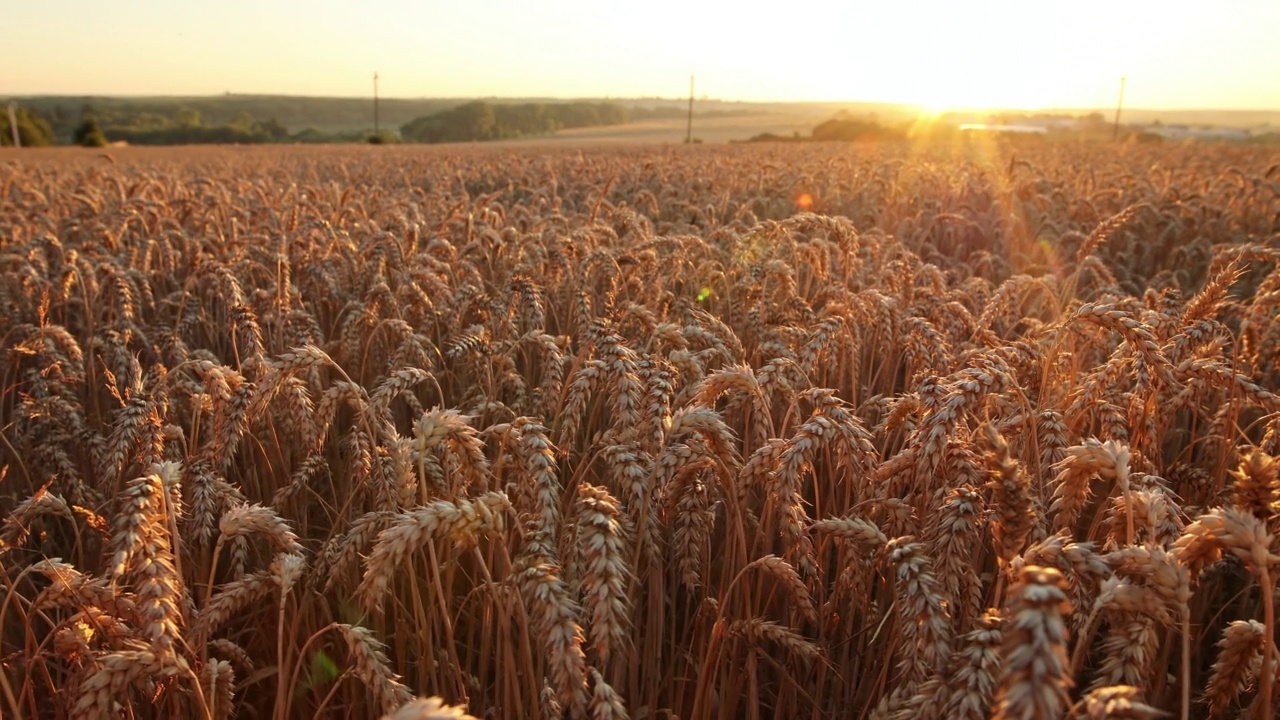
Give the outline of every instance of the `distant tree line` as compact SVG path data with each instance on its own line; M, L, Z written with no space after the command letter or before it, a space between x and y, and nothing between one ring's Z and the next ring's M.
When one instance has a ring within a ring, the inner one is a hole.
M98 146L117 141L138 145L372 142L396 142L395 130L373 137L361 130L324 131L311 126L294 133L273 117L262 121L243 109L230 116L219 112L217 122L208 122L195 106L171 103L107 99L102 102L85 102L79 106L39 99L33 108L18 108L20 138L24 146L74 144ZM491 103L477 100L422 116L402 125L401 134L403 140L428 143L489 140L535 136L573 128L616 125L628 122L628 108L612 102L524 103ZM0 107L1 144L12 144L6 108Z
M181 123L181 118L199 116L203 126L229 126L243 114L258 120L274 118L293 133L303 128L316 128L317 132L335 136L348 135L361 142L373 125L373 98L339 98L232 94L221 95L185 97L38 96L20 98L19 104L52 120L59 142L67 142L85 107L92 108L94 115L104 127L129 125L140 129L150 121L155 129ZM461 101L455 99L429 98L408 99L383 97L378 105L384 128L395 127L417 117L458 105Z
M498 140L542 135L564 129L625 124L628 120L627 108L615 103L570 102L566 103L531 103L509 104L474 101L446 110L417 118L403 125L400 130L401 136L405 141L431 143Z
M834 118L817 125L812 131L812 139L816 141L873 141L878 140L901 139L907 137L904 128L885 127L874 120L863 120L847 118Z
M220 124L205 124L199 112L189 108L179 107L168 113L113 107L102 110L86 107L82 113L87 117L91 117L98 123L106 137L113 141L123 141L133 145L220 144L250 144L284 142L289 139L288 129L273 118L264 121L256 119L246 112L239 112L227 122Z
M790 136L782 136L771 133L766 133L752 137L746 142L788 142L839 141L852 142L906 139L909 132L909 125L888 126L880 124L874 117L860 118L841 112L834 117L815 126L809 136L801 136L798 132Z
M138 145L158 145L224 143L264 143L287 142L293 140L286 127L274 119L258 120L244 112L238 113L227 122L219 124L204 124L199 111L175 105L163 113L143 105L134 106L115 104L99 107L86 103L76 112L63 105L44 106L38 110L20 106L16 111L21 145L29 147L57 144L72 144L88 146L104 146L113 141L122 141ZM13 145L7 107L0 105L0 145ZM307 140L313 141L318 131L312 131Z
M207 126L200 123L198 117L193 121L159 127L136 127L113 125L104 125L104 132L111 140L122 140L132 145L219 144L254 144L284 142L289 139L288 129L273 119L257 121L247 115L227 124Z

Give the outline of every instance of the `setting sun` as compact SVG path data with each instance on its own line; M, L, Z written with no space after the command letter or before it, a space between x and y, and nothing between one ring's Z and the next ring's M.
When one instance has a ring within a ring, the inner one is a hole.
M873 98L913 104L932 112L970 108L1105 107L1114 101L1121 75L1134 77L1133 102L1141 105L1204 106L1210 97L1247 85L1253 93L1262 92L1264 71L1280 71L1280 53L1266 44L1264 32L1198 4L1078 2L1071 5L999 2L849 9L811 4L815 16L833 19L832 24L806 31L845 36L844 42L813 42L799 56L806 64L791 92L815 99ZM1224 106L1266 106L1280 101L1242 94L1218 102ZM1195 88L1195 82L1207 76L1207 67L1217 67L1222 80L1214 87ZM1219 43L1206 55L1205 34L1238 42L1228 54ZM1254 79L1250 84L1221 67L1234 59L1240 66L1235 72ZM1280 11L1256 6L1272 22L1280 23Z

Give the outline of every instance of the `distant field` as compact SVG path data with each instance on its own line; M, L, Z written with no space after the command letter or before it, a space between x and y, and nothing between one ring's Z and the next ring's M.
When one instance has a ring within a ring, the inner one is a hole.
M510 145L571 144L614 144L683 143L686 137L686 119L665 119L630 123L625 125L561 131L548 136L503 142ZM763 133L808 135L814 126L826 119L824 115L776 113L727 117L694 117L693 137L706 143L724 143L744 140Z
M471 717L522 720L833 718L956 720L1033 718L1276 717L1275 616L1280 530L1280 151L1263 147L972 142L955 146L896 143L682 146L680 123L510 144L0 150L0 715L6 718L380 718ZM694 133L710 142L797 126L781 115L699 124ZM418 695L462 706L408 705Z

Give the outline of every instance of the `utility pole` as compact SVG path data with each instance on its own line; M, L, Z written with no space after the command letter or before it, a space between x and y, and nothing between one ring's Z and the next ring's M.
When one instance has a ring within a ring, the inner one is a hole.
M375 136L380 134L378 98L378 73L375 71L373 78L374 96L374 114Z
M692 125L693 115L694 93L694 76L692 73L690 79L690 89L688 111L687 127L686 144L692 144Z
M1113 128L1113 142L1117 140L1118 138L1119 127L1124 96L1126 77L1122 75L1118 102L1115 117Z
M9 120L12 136L13 144L15 148L20 148L20 138L16 114L16 104L13 100L8 103L8 112Z

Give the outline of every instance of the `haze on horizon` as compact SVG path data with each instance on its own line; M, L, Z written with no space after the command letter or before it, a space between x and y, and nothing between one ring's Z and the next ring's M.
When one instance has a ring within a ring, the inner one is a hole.
M1223 2L1088 0L1070 3L925 1L909 4L817 0L807 3L725 4L700 0L651 0L638 4L565 0L543 4L498 0L469 3L325 0L174 2L20 2L6 11L0 41L9 61L0 77L0 95L209 95L230 93L367 97L376 69L383 97L673 97L686 93L689 73L697 74L697 94L730 100L894 102L936 108L1094 108L1114 105L1120 75L1127 75L1126 105L1135 108L1280 110L1280 1L1227 0Z

